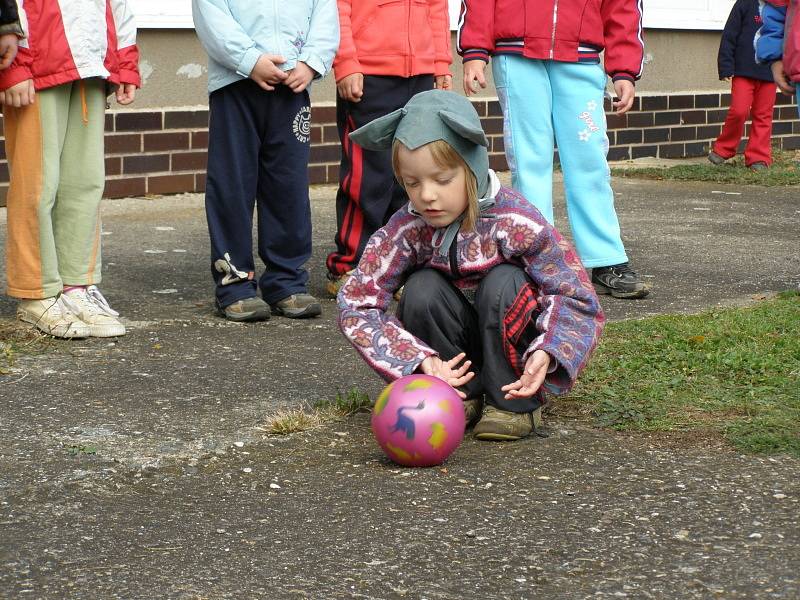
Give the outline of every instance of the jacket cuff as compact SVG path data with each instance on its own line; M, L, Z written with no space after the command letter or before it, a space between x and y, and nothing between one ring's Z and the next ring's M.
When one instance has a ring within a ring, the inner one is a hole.
M464 63L471 60L481 60L488 63L490 56L488 51L483 49L467 49L462 52L462 57Z
M245 52L244 56L237 67L236 72L241 75L249 78L254 67L262 53L256 47L251 47Z
M338 60L335 63L333 68L336 82L338 82L344 78L355 73L364 73L358 60L354 58L350 59Z
M299 62L303 62L316 72L313 79L318 79L324 77L327 72L326 66L322 60L319 57L311 55L301 55L298 59Z
M622 72L618 73L611 74L612 83L621 80L625 80L629 81L635 85L636 81L636 77L635 77L629 73Z
M120 69L119 74L119 79L122 84L134 84L137 88L141 88L141 79L139 73L135 71L128 69Z
M26 37L24 32L19 22L17 21L0 25L0 35L12 33L23 39Z
M440 76L451 75L449 67L450 62L440 61L436 61L434 64L434 76Z

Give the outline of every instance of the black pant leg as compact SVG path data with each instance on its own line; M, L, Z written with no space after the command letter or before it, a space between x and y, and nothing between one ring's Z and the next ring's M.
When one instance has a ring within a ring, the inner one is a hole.
M391 165L391 150L371 151L363 149L349 139L348 134L358 128L405 105L412 96L420 91L433 88L433 76L422 75L409 78L389 76L365 75L362 99L357 103L346 101L337 95L337 123L342 149L337 196L337 232L335 238L336 250L327 257L327 269L333 274L340 275L352 269L357 265L367 241L375 232L386 223L393 213L407 202L407 196L395 179Z
M205 204L211 247L211 271L216 287L216 299L223 307L245 298L255 296L257 292L253 274L255 269L252 248L252 222L258 175L258 155L260 144L259 119L250 100L254 81L245 80L224 87L212 93L209 100L210 114L207 176Z
M540 391L530 398L505 400L501 387L517 380L519 376L509 360L507 344L510 342L504 334L503 322L509 310L515 302L524 286L530 285L530 280L520 267L508 264L502 264L493 268L482 281L476 294L475 303L479 324L479 331L483 355L483 380L486 396L486 402L502 410L513 412L531 412L543 404ZM515 337L511 350L520 356L534 339L537 334L534 317L525 323L517 323L520 327L519 335Z
M480 397L483 387L481 380L481 345L478 327L478 317L473 307L462 294L440 273L432 269L423 269L412 274L406 282L404 292L397 311L397 317L407 330L437 351L443 360L448 360L462 352L466 353L466 358L472 361L472 369L476 376L461 389L470 398Z

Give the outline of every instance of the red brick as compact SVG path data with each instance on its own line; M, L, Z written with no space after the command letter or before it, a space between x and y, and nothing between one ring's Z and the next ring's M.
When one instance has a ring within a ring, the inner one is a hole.
M313 123L319 124L336 123L336 106L312 106L311 111L312 111L312 115L311 119Z
M486 117L488 108L486 100L474 100L471 101L474 108L479 116L480 117Z
M148 173L166 171L170 171L170 156L167 154L159 154L155 155L147 155L125 156L123 159L123 170L125 174L136 173Z
M105 150L106 154L119 154L136 153L141 152L142 148L141 134L124 134L120 135L105 135Z
M105 113L105 132L112 132L114 129L114 117L113 113Z
M197 131L192 133L191 140L191 149L206 149L208 146L208 131Z
M8 185L2 184L0 184L0 207L2 207L6 206L6 200L8 189Z
M6 159L5 145L5 141L4 139L0 139L0 160L2 160Z
M190 152L172 153L172 171L185 171L206 170L207 164L207 152L203 151L196 152Z
M148 177L148 194L164 194L190 192L194 191L195 187L195 178L193 174L177 174L173 175L168 175Z
M340 143L337 125L328 125L323 128L323 141L326 143Z
M323 138L322 127L318 126L312 126L310 130L310 140L312 144L316 144L321 143Z
M329 145L324 145L312 146L310 152L310 158L309 162L313 164L317 163L334 162L338 163L341 159L341 150L339 144L331 144Z
M141 196L146 194L146 179L143 177L126 178L124 177L116 179L107 179L105 186L104 196L108 198L118 198L134 196Z
M121 174L122 166L122 159L119 157L106 157L105 162L105 171L106 175L117 175Z
M503 131L503 118L483 118L482 121L483 129L487 135L494 134L501 134Z
M489 156L489 165L491 169L498 171L504 171L508 170L508 166L506 160L505 155L501 154L493 154Z
M195 192L205 192L206 186L206 173L195 173L195 184L194 188Z
M145 133L143 137L144 147L145 152L153 151L176 150L185 150L190 148L190 137L188 132L167 132L165 133Z
M327 169L325 165L311 165L308 167L309 183L314 184L319 184L327 182Z

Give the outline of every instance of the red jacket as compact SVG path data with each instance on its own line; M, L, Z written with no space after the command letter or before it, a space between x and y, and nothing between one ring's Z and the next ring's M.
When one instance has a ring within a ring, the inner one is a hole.
M66 3L53 0L25 0L19 11L28 38L20 41L18 54L10 67L0 73L0 89L4 90L22 81L33 78L35 87L39 90L90 77L101 77L113 84L128 83L140 86L138 67L138 51L135 41L136 30L128 0L105 0L99 8L96 2L84 2L77 8L62 10L61 6L74 7L79 3Z
M338 0L340 27L340 45L333 64L336 81L354 73L408 77L423 74L448 75L451 61L449 22L447 0L398 0L390 2L386 0Z
M641 75L643 65L642 0L463 0L458 37L458 51L465 61L477 59L488 62L490 54L506 53L516 54L535 59L575 62L592 55L596 58L604 48L605 71L614 79L638 80Z

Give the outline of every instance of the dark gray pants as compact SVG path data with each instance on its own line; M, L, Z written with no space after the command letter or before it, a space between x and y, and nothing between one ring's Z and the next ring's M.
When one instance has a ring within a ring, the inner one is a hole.
M441 273L432 269L423 269L412 274L406 282L402 298L398 307L397 316L407 330L435 349L443 360L448 360L463 351L471 362L475 377L462 388L469 398L475 398L485 394L485 401L503 410L514 412L530 412L542 405L541 391L529 398L506 400L500 388L518 379L521 356L538 334L535 325L537 313L530 280L520 267L503 263L492 269L481 282L472 303Z

